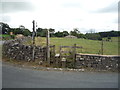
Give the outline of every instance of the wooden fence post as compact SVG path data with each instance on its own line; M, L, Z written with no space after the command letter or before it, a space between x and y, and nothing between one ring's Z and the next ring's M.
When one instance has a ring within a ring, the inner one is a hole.
M101 45L101 53L103 56L103 40L100 42L102 42Z
M73 59L74 69L76 66L76 44L74 44L73 49Z
M53 60L54 58L53 62L55 59L55 44L53 47Z
M47 29L47 61L50 66L50 38L49 33L49 29Z
M60 51L60 55L58 61L58 66L61 67L61 63L62 55L62 47L60 45L59 53Z

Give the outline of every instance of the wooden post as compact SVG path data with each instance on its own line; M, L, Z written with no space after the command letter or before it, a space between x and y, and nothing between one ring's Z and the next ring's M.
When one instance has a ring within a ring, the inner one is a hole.
M62 55L61 50L62 52L62 48L61 46L59 50L60 54L60 61L62 57Z
M62 68L65 68L66 66L66 58L62 58L61 63L62 61Z
M33 22L33 29L32 40L34 41L32 43L34 46L35 42L35 20L33 20L32 24Z
M52 51L53 55L53 59L52 57L53 61L53 65L55 62L55 44L53 47L53 53Z
M35 53L35 20L33 20L32 24L33 22L33 30L32 41L33 47L32 58L33 62L35 59L35 55L34 57Z
M50 39L49 32L49 28L47 31L47 61L50 66Z
M73 51L73 57L74 69L76 66L76 44L74 44Z

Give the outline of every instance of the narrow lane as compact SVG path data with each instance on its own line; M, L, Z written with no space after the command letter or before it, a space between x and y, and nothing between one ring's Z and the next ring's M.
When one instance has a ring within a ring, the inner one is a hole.
M2 65L3 69L3 74L2 72L3 80L3 84L2 82L3 88L118 88L118 73L113 73L107 72L109 73L97 72L71 72L53 71L41 71L35 70L19 67L12 66L4 64Z

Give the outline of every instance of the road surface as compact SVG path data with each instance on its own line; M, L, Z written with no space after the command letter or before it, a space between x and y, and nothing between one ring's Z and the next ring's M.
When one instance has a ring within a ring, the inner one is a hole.
M54 71L43 71L28 69L30 68L16 67L11 65L5 64L2 65L3 71L1 72L3 72L2 76L3 82L2 84L3 88L118 88L118 73L102 72L72 72Z
M2 43L2 41L0 41L0 46Z

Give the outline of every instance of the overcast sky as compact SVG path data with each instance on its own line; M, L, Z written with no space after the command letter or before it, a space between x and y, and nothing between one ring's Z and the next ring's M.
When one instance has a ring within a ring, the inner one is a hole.
M9 24L11 28L12 27L19 27L20 25L24 25L24 26L32 31L32 20L36 20L38 27L43 28L54 28L57 32L58 30L61 31L65 30L69 31L74 29L72 28L79 28L79 32L80 31L83 33L87 32L91 29L95 29L96 32L101 31L107 31L114 30L118 30L118 4L119 0L1 0L0 5L0 21L2 21Z

